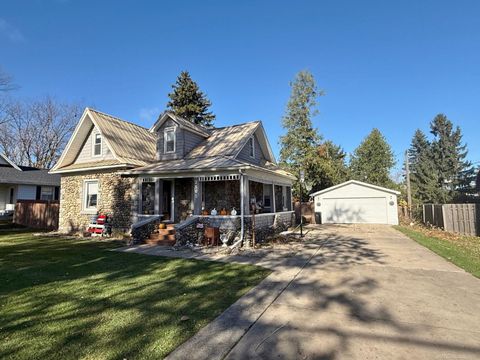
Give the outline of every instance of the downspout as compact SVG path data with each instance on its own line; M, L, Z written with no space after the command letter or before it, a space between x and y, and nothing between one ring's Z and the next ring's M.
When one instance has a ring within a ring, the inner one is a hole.
M241 225L240 242L243 242L244 234L244 191L245 193L244 184L244 174L242 169L239 170L240 174L240 185L241 205L240 203L241 211Z

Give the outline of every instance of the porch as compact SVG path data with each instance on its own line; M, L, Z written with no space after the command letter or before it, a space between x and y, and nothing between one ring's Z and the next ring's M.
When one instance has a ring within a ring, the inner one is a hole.
M254 212L258 214L271 214L292 211L292 202L291 187L288 183L273 179L251 176L238 174L219 174L204 176L181 177L177 176L163 177L139 177L137 184L137 200L134 204L134 216L137 221L148 217L162 215L162 221L177 223L182 222L193 216L226 217L247 216Z

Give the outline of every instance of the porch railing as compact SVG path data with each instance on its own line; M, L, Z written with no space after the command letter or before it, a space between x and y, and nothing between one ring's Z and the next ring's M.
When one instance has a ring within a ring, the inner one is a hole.
M143 241L149 237L155 230L156 225L161 219L163 215L155 215L144 218L131 225L130 234L132 238L132 243L139 243Z

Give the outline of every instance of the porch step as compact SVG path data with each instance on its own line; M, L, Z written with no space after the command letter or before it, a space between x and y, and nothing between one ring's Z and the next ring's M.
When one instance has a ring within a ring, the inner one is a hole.
M145 240L146 245L147 244L154 245L167 246L171 246L175 245L176 240L175 237L175 233L174 224L166 224L166 228L164 229L159 229L152 233L149 238Z
M159 240L147 239L145 242L145 243L150 245L165 246L174 246L176 242L174 238L174 240Z
M172 233L166 232L165 233L155 234L149 235L151 236L147 239L150 240L175 240L175 232Z
M152 234L152 236L155 235L174 235L175 233L175 229L172 227L173 228L159 229Z

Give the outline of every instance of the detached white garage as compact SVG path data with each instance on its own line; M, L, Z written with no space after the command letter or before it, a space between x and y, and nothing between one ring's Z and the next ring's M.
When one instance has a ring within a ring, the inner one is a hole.
M320 218L320 223L338 223L342 224L351 223L382 224L398 225L397 196L401 192L354 180L351 180L323 190L310 195L314 198L314 204L316 216Z

